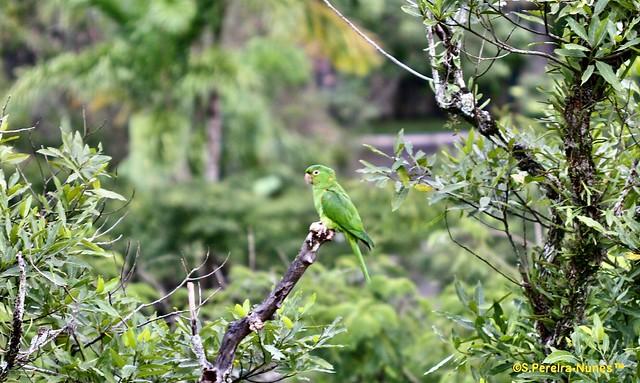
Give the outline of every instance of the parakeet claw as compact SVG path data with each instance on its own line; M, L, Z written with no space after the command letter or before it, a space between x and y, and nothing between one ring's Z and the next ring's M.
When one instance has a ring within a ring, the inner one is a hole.
M264 326L264 322L258 317L253 314L249 316L249 327L251 331L256 332L261 331Z
M327 230L323 223L320 221L316 221L318 222L314 222L310 225L309 230L312 231L321 233Z
M322 236L323 236L327 239L325 240L330 240L332 239L334 235L334 231L330 229L329 229L324 225L322 221L316 221L318 222L314 222L310 225L309 230L310 231L317 233Z

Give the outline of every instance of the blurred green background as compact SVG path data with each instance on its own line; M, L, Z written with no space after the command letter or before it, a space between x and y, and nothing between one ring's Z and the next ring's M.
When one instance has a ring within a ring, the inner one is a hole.
M442 340L450 335L455 323L440 312L463 312L453 284L456 277L468 289L482 283L489 301L508 294L508 288L494 273L450 240L443 221L443 206L429 206L421 194L411 195L399 211L391 212L391 193L358 180L358 159L372 160L361 144L365 142L390 151L396 133L403 128L408 138L430 154L450 149L465 126L449 122L437 109L429 85L387 62L317 0L5 0L0 5L0 93L14 127L37 127L19 144L28 152L43 145L59 145L59 125L84 131L93 144L100 142L114 161L114 188L132 199L126 206L114 205L105 216L128 212L111 235L120 259L99 261L106 276L118 274L120 262L132 262L137 253L137 269L131 291L149 301L181 281L183 259L192 265L208 256L209 269L225 264L203 287L221 290L202 311L208 317L230 316L228 308L249 298L254 304L262 299L296 253L315 215L310 191L302 181L303 170L312 163L323 163L336 168L377 246L368 260L374 281L371 289L363 289L362 276L344 241L337 240L321 249L320 263L312 266L297 289L305 295L318 294L311 318L316 324L327 324L339 316L347 330L335 341L344 345L323 356L333 364L337 374L311 376L313 382L400 382L473 381L464 371L422 375L451 352ZM335 4L395 57L428 74L422 25L400 12L401 0L335 0ZM536 116L539 106L527 91L544 66L538 59L510 56L496 63L477 84L500 108ZM451 232L458 240L507 269L515 265L504 239L474 220L460 220L450 217ZM513 40L530 41L532 37L517 31ZM176 295L170 305L183 306L185 297ZM477 50L478 41L468 40L469 50ZM36 175L36 165L26 169ZM157 310L171 310L169 303ZM470 68L482 73L487 67Z

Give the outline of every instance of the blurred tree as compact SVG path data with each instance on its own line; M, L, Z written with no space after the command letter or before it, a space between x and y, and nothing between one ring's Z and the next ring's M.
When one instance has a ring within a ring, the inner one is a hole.
M195 0L130 2L118 0L50 0L41 5L7 2L2 10L12 16L5 24L29 36L33 34L28 23L46 23L58 19L70 20L62 32L66 40L80 31L87 39L50 50L37 61L7 63L14 55L12 50L4 48L8 70L14 75L14 68L20 64L36 64L18 73L17 80L7 93L14 98L14 104L30 105L46 96L57 98L56 92L67 89L72 103L87 103L91 113L110 108L118 110L117 119L129 124L129 159L122 169L140 189L164 184L172 179L189 180L194 172L208 181L218 181L223 170L231 172L249 166L258 166L281 161L281 152L291 151L296 138L290 134L285 137L278 113L274 112L279 94L289 86L302 85L310 78L310 66L302 48L306 46L311 54L329 58L339 70L360 74L366 73L379 62L373 50L316 1L304 2L282 0L241 2ZM17 47L39 55L44 48L14 41ZM47 10L54 14L30 14L29 10ZM285 11L287 16L284 23L274 23ZM55 5L64 7L54 12Z

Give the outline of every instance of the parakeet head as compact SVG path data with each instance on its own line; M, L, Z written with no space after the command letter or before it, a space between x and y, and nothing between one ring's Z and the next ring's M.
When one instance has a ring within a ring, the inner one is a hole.
M316 164L308 167L305 172L305 182L313 185L317 187L329 186L334 183L336 179L334 170L326 166Z

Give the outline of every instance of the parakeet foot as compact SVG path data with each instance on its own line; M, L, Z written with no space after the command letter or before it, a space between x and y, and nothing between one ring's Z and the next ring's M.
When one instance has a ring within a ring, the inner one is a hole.
M310 231L314 232L326 238L326 240L331 240L333 237L335 233L334 231L326 227L322 221L316 221L318 222L314 222L310 225L309 230Z

